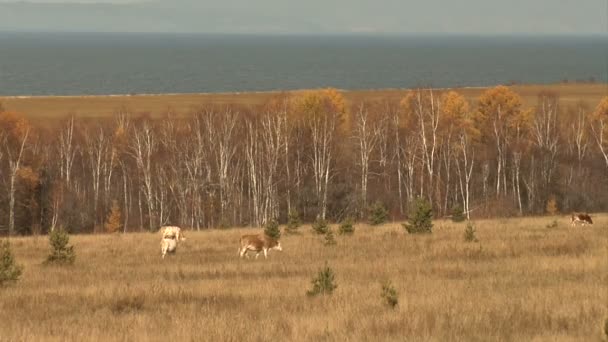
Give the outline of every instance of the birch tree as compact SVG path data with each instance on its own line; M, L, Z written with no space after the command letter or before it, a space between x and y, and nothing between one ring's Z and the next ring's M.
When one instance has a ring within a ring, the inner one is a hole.
M487 136L492 137L494 142L497 154L496 167L496 197L507 191L507 166L510 144L512 138L514 125L513 123L521 113L521 99L517 94L505 86L498 86L487 90L480 97L478 103L478 112L481 120L485 126L484 130Z
M428 197L431 203L436 203L433 198L437 170L436 165L440 142L438 134L438 130L440 122L440 105L432 89L426 90L419 89L411 92L401 101L407 116L409 116L414 124L414 129L420 138L418 138L423 165L427 176L427 187ZM420 188L422 197L424 186L424 181L421 177L421 181Z
M370 164L372 160L373 153L381 142L384 124L383 117L377 118L372 116L362 103L355 112L355 123L354 138L356 142L358 153L358 160L360 176L360 189L361 193L359 213L360 217L364 216L367 205L368 182L370 175Z
M0 112L0 125L4 130L5 134L4 145L3 147L8 161L9 168L9 213L8 232L9 236L14 234L15 224L15 208L17 177L23 161L27 143L31 128L30 124L21 115L11 112Z
M608 97L604 97L598 105L595 110L591 115L591 129L599 151L602 155L604 159L607 168L608 170Z
M551 185L554 181L557 165L557 159L560 148L559 143L559 98L554 94L543 93L539 95L538 101L531 127L532 139L533 143L539 154L539 162L541 181L541 186L543 193L542 204L548 200Z
M319 216L325 220L327 212L327 200L329 181L333 171L333 164L335 156L334 146L336 137L338 133L338 127L346 112L346 108L344 98L340 93L333 89L327 89L322 91L308 92L297 97L294 102L294 110L303 118L303 122L311 139L311 153L309 157L312 165L312 173L315 185L315 193L317 198L319 210Z
M238 171L232 168L233 164L239 144L239 138L237 135L237 125L239 114L231 109L227 109L223 112L216 110L209 110L205 111L205 126L207 130L207 143L210 150L210 156L214 162L216 178L219 190L220 210L221 220L225 220L225 212L229 204L229 200L233 197L232 193L234 184L231 183L232 173Z
M141 190L145 196L148 215L148 229L153 232L154 229L156 208L155 207L153 181L153 162L152 158L157 146L157 142L151 125L148 121L144 121L140 126L134 126L130 150L142 179Z

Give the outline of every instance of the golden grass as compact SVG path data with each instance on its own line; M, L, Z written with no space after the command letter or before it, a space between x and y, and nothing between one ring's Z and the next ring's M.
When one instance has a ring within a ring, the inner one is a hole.
M165 114L169 109L178 114L188 114L201 105L230 105L253 106L263 104L280 92L247 92L243 93L197 94L128 95L110 96L45 96L23 97L0 97L0 101L7 109L23 113L32 118L57 118L72 114L84 117L102 117L110 115L121 108L127 108L135 113L146 112L156 116ZM511 87L521 95L525 106L535 106L538 93L545 91L550 91L560 95L562 105L569 106L581 101L587 102L591 106L595 106L603 96L608 96L608 86L604 84L580 84L567 84L535 85L516 85ZM371 90L345 91L345 97L349 103L365 100L383 100L388 99L397 100L403 98L406 90L402 89L386 89L382 90ZM460 92L470 100L474 102L485 88L461 88L456 90Z
M594 226L571 228L567 217L560 217L558 228L545 228L554 218L497 219L476 221L478 243L465 243L463 237L465 225L436 220L434 233L427 236L408 236L397 222L377 227L357 225L355 235L348 237L336 236L338 246L325 247L321 237L312 233L310 226L301 227L302 234L282 237L283 252L271 251L268 260L241 260L237 257L238 237L245 229L215 230L190 233L175 255L161 261L158 234L143 233L72 237L78 257L73 267L51 267L41 265L49 250L46 237L13 238L12 244L17 260L26 267L20 282L0 290L0 341L137 341L141 340L210 341L395 341L412 340L449 341L597 341L603 338L603 326L608 313L608 215L594 215ZM332 296L312 298L306 296L312 278L326 261L335 272L338 287ZM399 292L399 306L393 311L381 301L381 283L390 279Z

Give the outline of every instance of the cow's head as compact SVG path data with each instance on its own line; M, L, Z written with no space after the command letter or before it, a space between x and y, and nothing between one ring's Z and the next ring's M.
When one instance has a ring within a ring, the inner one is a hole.
M280 241L277 241L275 246L271 248L278 251L282 251L282 247Z

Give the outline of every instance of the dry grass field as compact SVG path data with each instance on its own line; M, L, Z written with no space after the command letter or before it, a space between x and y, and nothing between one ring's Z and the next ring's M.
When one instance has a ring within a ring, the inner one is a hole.
M271 252L268 259L238 259L237 252L239 235L252 229L235 229L188 232L187 239L174 256L161 260L158 234L138 233L123 235L73 236L71 240L77 252L76 264L70 267L42 266L48 251L48 239L43 237L12 238L12 247L18 261L26 267L21 280L0 290L0 341L271 341L572 341L600 341L604 339L603 326L608 316L608 215L597 214L594 226L570 227L568 218L559 216L557 228L546 227L555 219L550 217L482 220L476 222L478 243L465 243L463 237L465 225L436 220L433 234L426 236L407 235L397 222L377 227L358 225L353 237L336 236L337 246L324 246L321 237L313 234L309 226L300 227L301 234L282 237L283 252ZM332 296L307 297L311 279L326 262L335 272L338 287ZM399 305L393 310L382 302L380 284L390 279L399 292Z
M135 95L100 96L45 96L23 97L0 97L0 101L6 109L23 113L32 118L51 118L64 117L72 114L83 117L101 117L110 115L120 109L125 108L135 113L145 112L155 116L163 115L169 110L181 115L186 115L202 105L240 105L245 107L259 105L280 94L279 92L251 92L247 93L187 94ZM525 107L535 106L538 94L543 91L549 91L558 94L564 106L574 105L579 101L587 102L592 107L598 104L602 97L608 95L608 84L587 84L566 83L547 85L515 85L511 88L522 96ZM406 90L402 89L345 91L345 98L351 103L363 100L370 100L403 99ZM486 88L462 88L456 89L473 102Z

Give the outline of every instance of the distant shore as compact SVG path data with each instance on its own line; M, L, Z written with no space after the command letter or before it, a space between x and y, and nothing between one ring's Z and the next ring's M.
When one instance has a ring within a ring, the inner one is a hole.
M128 94L100 95L20 96L0 96L0 101L5 109L22 113L29 117L35 118L50 117L61 117L72 114L85 117L101 117L110 115L121 108L125 108L135 113L145 112L155 116L160 115L170 110L178 114L189 114L198 107L209 105L225 105L258 106L281 94L297 93L306 90L206 93ZM608 84L600 83L559 83L555 84L518 84L509 86L522 97L525 106L533 106L539 93L544 92L552 92L559 95L563 105L569 105L581 101L594 105L603 97L608 95ZM409 89L386 88L386 89L354 90L341 90L349 103L355 103L360 101L399 100ZM488 87L460 87L458 88L434 88L438 91L453 90L460 92L472 102Z

